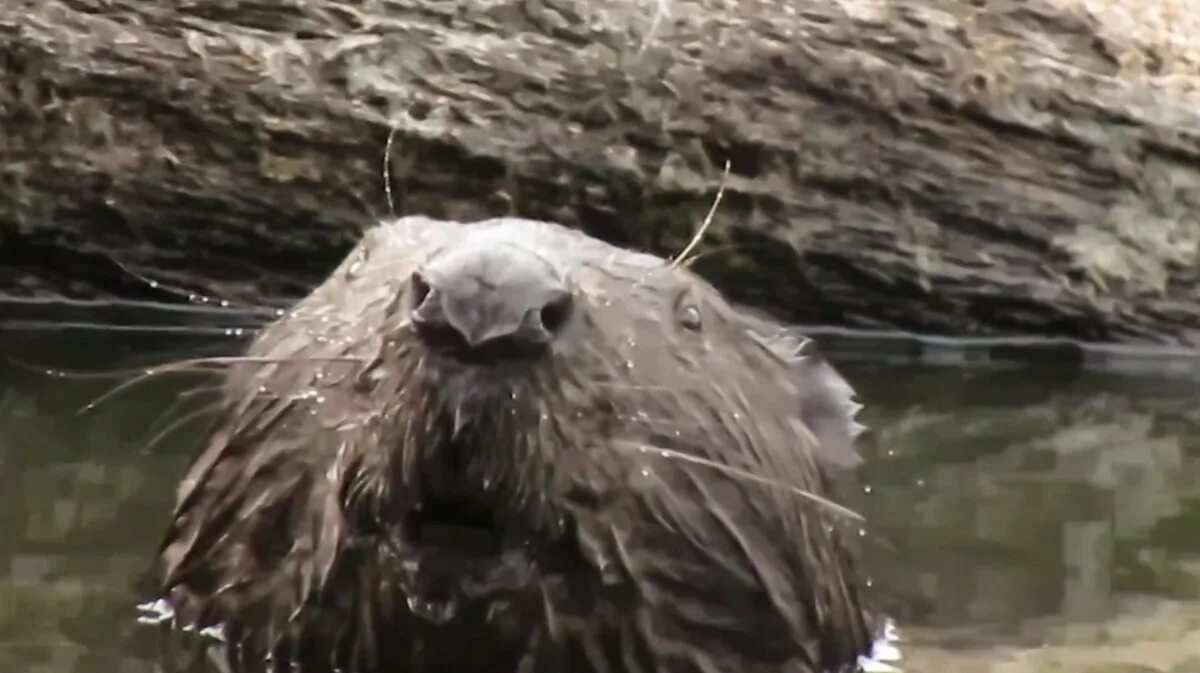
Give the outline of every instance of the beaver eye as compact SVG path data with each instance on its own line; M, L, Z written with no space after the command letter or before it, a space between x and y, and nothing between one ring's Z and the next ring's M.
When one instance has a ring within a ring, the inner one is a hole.
M682 310L680 316L680 323L683 327L692 331L699 331L702 324L700 309L694 305L687 305Z

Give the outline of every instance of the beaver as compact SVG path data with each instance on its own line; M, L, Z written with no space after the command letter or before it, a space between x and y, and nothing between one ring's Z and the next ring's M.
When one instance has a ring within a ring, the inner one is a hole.
M372 227L326 281L259 333L246 352L225 369L217 419L179 488L177 504L160 549L164 569L159 587L179 626L222 630L228 667L236 671L383 672L847 672L870 647L876 622L843 511L829 496L835 473L858 464L855 392L804 338L762 314L735 305L683 264L608 244L572 228L543 221L503 218L460 223L410 215Z

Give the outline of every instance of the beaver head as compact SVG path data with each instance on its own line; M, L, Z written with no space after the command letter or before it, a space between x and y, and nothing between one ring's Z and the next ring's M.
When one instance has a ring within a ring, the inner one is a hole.
M833 671L852 663L870 642L859 577L838 523L838 507L826 499L828 468L855 464L856 405L847 384L797 337L768 319L734 307L698 275L658 257L623 250L559 225L515 218L463 224L409 216L371 230L329 279L263 332L228 372L218 423L184 481L163 550L167 570L163 588L179 619L192 626L222 626L237 665L252 671L266 659L304 662L301 670L516 670L519 661L530 670Z

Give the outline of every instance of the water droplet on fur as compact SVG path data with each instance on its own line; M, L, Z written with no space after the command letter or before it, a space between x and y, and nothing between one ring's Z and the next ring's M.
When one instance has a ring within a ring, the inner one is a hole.
M163 599L159 599L155 601L143 603L137 606L138 610L142 613L137 619L138 622L144 624L157 624L169 622L174 620L175 616L174 612L169 603Z
M155 289L159 288L159 283L156 281L151 280L148 284L150 288Z
M258 385L258 392L264 394L268 392L268 388L264 385L260 385L259 387Z
M231 303L227 300L225 300L224 299L220 301L220 306L223 307L229 307Z
M281 309L276 309L275 312L275 316L278 317L282 317L286 314L285 310Z
M408 607L415 614L435 624L440 624L444 623L453 617L457 611L456 601L450 600L439 602L423 600L415 596L410 596L407 600Z
M613 563L607 558L599 558L598 568L601 578L601 583L610 585L618 583L620 579L619 571L615 568Z
M626 369L631 370L634 368L634 363L630 360L624 363Z
M866 528L858 528L858 533L860 537L865 537L867 533L865 529Z
M865 494L871 494L873 491L872 486L868 485L865 485L863 489Z
M494 601L489 604L485 617L488 622L494 621L497 616L511 608L509 601Z

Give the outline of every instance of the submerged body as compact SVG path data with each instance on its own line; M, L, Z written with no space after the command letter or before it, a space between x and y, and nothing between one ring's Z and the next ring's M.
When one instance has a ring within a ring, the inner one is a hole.
M870 648L873 625L837 506L826 501L828 470L856 464L853 392L835 372L779 326L734 308L695 274L656 257L622 250L557 225L511 218L462 224L411 217L373 229L326 282L258 337L246 358L229 368L218 423L184 481L164 546L163 594L184 626L223 628L233 669L376 673L545 671L841 673Z

